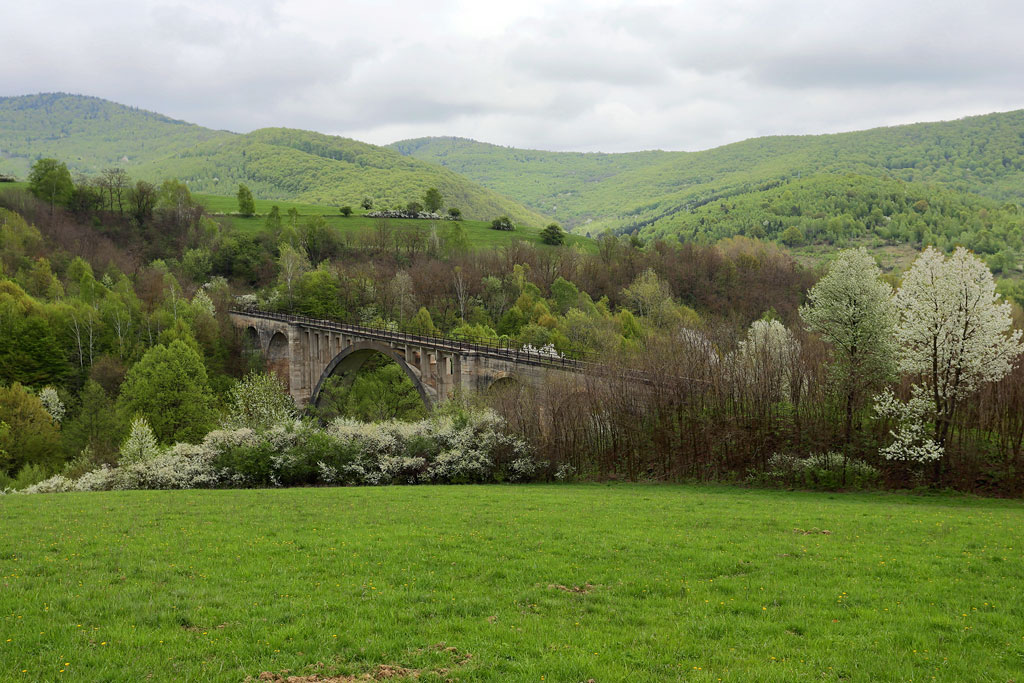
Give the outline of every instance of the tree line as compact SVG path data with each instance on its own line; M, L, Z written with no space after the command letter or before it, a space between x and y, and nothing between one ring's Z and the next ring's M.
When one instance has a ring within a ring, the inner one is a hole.
M1000 311L983 326L999 338L1012 341L1009 319L1020 327L1020 310L996 298L988 269L964 250L948 258L929 250L907 274L881 274L865 252L848 252L825 274L802 267L776 245L740 236L708 245L607 236L594 254L574 248L547 250L523 242L491 250L469 250L461 224L400 230L384 220L362 239L340 238L318 217L281 216L258 235L240 234L194 205L185 186L172 180L156 186L152 212L141 217L119 210L115 192L87 211L15 190L0 191L0 317L0 380L16 404L36 406L35 419L14 425L5 416L7 446L47 420L40 392L52 386L66 410L42 452L52 454L39 463L9 454L31 452L9 446L5 474L14 477L27 465L56 469L80 457L113 460L135 414L147 415L159 440L194 439L212 425L234 382L257 364L224 315L239 298L275 310L419 332L505 338L511 343L599 357L613 371L579 386L553 379L547 388L488 398L547 461L588 476L671 479L697 478L796 477L811 453L845 472L873 468L889 485L937 484L1011 492L1021 488L1021 368L1007 346L1004 364L973 375L944 355L938 364L958 377L952 385L906 354L917 342L904 329L927 289L914 285L914 273L970 272L983 299ZM405 391L382 367L379 376L337 399L335 407L373 420L417 412L399 397L391 414L374 413L369 396ZM854 312L838 304L844 293L861 297ZM633 383L630 368L656 381ZM863 313L865 328L843 326Z

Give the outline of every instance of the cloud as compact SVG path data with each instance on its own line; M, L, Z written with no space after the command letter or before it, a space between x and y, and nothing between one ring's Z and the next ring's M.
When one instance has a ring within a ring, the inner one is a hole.
M461 135L507 145L567 150L699 149L762 134L818 133L1024 107L1024 53L1017 45L1024 23L1024 5L983 0L972 1L820 3L807 0L700 0L663 4L614 0L496 3L444 0L433 3L382 1L247 0L150 2L108 0L85 4L40 0L5 7L5 53L19 55L19 68L0 73L0 96L59 90L91 94L213 127L241 131L268 126L308 128L380 143L421 135Z

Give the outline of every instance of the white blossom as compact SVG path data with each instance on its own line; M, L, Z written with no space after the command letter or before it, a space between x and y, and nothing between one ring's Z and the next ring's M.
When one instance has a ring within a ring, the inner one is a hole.
M39 393L38 397L46 410L50 415L54 422L61 423L65 417L66 409L58 394L56 389L52 386L45 386Z
M233 385L229 393L229 401L228 414L223 425L229 428L248 428L259 431L268 429L293 419L295 412L295 405L285 386L276 374L251 372Z
M191 303L193 310L197 313L204 313L212 317L216 313L213 301L204 289L200 288L196 292L193 297Z
M932 407L922 388L914 385L910 400L906 402L901 401L888 389L875 397L875 410L878 417L893 419L898 426L890 432L894 439L893 443L879 451L888 460L901 460L913 462L927 462L940 459L944 451L943 446L932 438L928 431L928 417Z
M794 371L800 352L800 344L789 330L778 320L755 320L748 330L746 338L740 341L736 353L732 356L734 378L736 382L761 395L768 401L781 401L794 394L794 383L798 380ZM801 388L796 386L796 393Z
M153 431L145 417L139 416L132 421L129 435L120 448L120 462L128 464L147 460L157 455L160 451Z
M920 412L922 421L934 422L934 442L943 444L951 426L952 418L962 400L977 391L984 383L998 381L1008 373L1022 349L1021 330L1013 330L1009 304L996 293L994 279L986 265L964 248L958 248L948 259L931 246L920 255L906 275L895 299L899 317L896 338L899 348L899 368L921 379L915 396L918 404L911 412Z
M548 359L562 359L564 356L556 350L555 346L549 343L538 348L533 346L530 344L526 344L521 347L521 351L529 356L536 356Z

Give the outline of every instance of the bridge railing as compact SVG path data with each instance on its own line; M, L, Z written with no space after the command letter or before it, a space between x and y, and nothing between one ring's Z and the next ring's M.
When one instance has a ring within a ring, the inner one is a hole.
M551 366L580 370L594 365L590 352L575 350L567 354L546 352L532 348L525 348L511 339L457 335L428 335L411 333L385 327L364 326L291 314L266 311L254 308L235 308L228 312L237 314L304 325L317 328L360 335L390 342L409 343L457 352L474 352L491 357L535 365Z

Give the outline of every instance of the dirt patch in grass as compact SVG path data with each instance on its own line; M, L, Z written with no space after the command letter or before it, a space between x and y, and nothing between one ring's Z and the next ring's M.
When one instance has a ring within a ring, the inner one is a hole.
M418 679L422 674L421 670L402 667L394 665L379 665L374 671L358 675L346 676L322 676L318 674L304 675L292 675L286 670L278 673L272 672L262 672L255 680L250 677L246 679L246 683L254 683L260 681L274 683L351 683L359 681L374 681L404 678Z
M247 677L243 683L258 683L262 681L272 683L354 683L362 681L379 681L391 679L418 679L425 675L432 674L442 678L452 669L447 667L432 669L417 669L388 664L380 664L371 671L360 674L338 676L315 674L293 675L289 669L278 672L263 671L257 678ZM438 643L428 648L419 649L415 652L422 654L428 649L446 653L452 657L452 667L460 667L472 660L473 655L442 643ZM307 670L324 668L322 661L306 667Z
M832 531L825 529L812 528L807 530L798 528L793 528L793 534L806 535L818 534L823 535L831 535Z
M558 590L571 593L580 594L587 594L593 591L598 587L593 584L586 583L581 586L575 585L570 587L560 584L548 584L548 589Z

